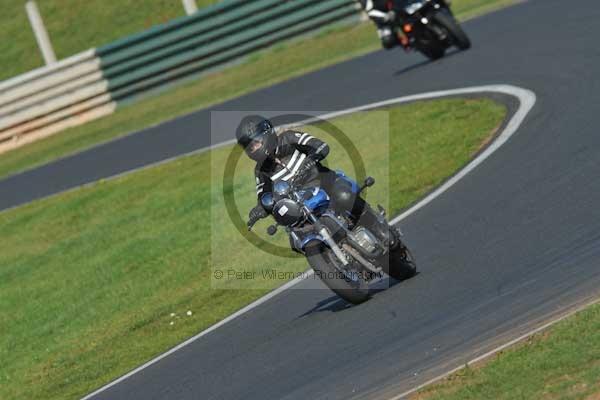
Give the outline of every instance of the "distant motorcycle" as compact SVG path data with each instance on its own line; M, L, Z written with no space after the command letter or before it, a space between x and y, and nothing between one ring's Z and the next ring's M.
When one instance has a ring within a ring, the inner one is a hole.
M406 50L416 49L430 59L435 60L444 56L447 49L453 45L464 51L472 46L470 40L453 15L450 9L448 0L410 0L406 1L389 1L388 8L396 13L396 22L399 28L398 33L400 41Z
M310 265L316 273L331 290L350 303L356 304L366 301L369 296L369 282L385 273L398 280L410 278L416 274L416 265L412 255L401 239L401 232L387 222L383 208L379 206L379 211L375 211L365 201L368 225L361 223L362 218L357 222L353 222L348 209L352 207L350 203L347 208L333 207L328 193L318 186L307 186L278 180L273 187L273 193L265 193L260 200L265 209L270 210L277 224L269 227L267 231L269 235L275 235L278 225L284 226L289 235L291 246L293 250L306 256ZM336 186L339 198L356 199L364 189L374 184L374 179L369 177L362 187L341 172L336 172L341 183Z

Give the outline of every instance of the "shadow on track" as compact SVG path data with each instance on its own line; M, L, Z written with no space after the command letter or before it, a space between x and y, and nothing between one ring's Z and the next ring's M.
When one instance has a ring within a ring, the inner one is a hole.
M318 302L314 307L295 318L299 319L314 313L325 312L338 312L357 307L335 295L331 296ZM386 276L375 281L370 285L369 290L371 296L374 296L381 292L383 292L401 283L403 281L398 281ZM419 271L414 277L409 279L412 279L419 275Z
M394 76L399 76L403 74L427 65L435 63L442 61L447 58L452 57L462 52L458 49L453 49L448 51L444 57L438 60L432 60L426 59L420 62L406 67L393 73Z
M317 312L325 312L323 311L336 312L341 311L352 307L353 305L347 302L336 295L331 296L318 302L315 306L299 316L295 319L299 319L314 313Z

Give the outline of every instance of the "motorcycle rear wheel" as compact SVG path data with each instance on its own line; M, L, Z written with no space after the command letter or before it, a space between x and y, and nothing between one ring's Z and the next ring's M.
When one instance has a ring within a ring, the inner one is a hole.
M343 276L333 263L338 261L332 250L320 243L309 246L306 250L306 255L309 263L317 276L336 294L346 301L353 304L360 304L369 299L369 290L367 282L362 274L356 274L354 281Z

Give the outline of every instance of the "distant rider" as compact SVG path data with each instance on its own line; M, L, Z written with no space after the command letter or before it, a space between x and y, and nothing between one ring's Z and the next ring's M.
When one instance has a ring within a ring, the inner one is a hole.
M391 49L398 45L408 46L408 38L402 33L397 31L397 27L402 24L403 15L394 10L403 9L406 5L410 3L410 0L359 0L362 7L369 17L377 27L378 35L381 40L382 46L386 49ZM450 0L444 0L444 3L449 6L451 2Z
M397 16L390 6L392 0L359 0L361 5L369 17L375 24L377 28L378 35L384 48L389 50L400 44L395 22Z

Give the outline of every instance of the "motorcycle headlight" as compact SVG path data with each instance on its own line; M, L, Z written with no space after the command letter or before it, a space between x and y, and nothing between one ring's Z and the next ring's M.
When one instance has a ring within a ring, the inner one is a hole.
M284 197L282 196L287 196L289 193L291 188L289 183L285 181L279 181L275 183L274 188L274 192L278 195Z
M263 193L261 197L260 198L261 204L265 210L270 211L271 211L274 205L274 201L273 194L271 193Z
M424 6L424 2L419 1L411 3L407 7L406 5L405 11L407 14L412 15L418 11Z
M294 201L288 198L277 201L273 209L272 214L279 225L286 226L293 226L297 224L303 220L304 216L301 205Z
M368 252L373 254L377 249L377 245L378 241L368 230L363 227L358 227L354 233L355 239L360 246Z

